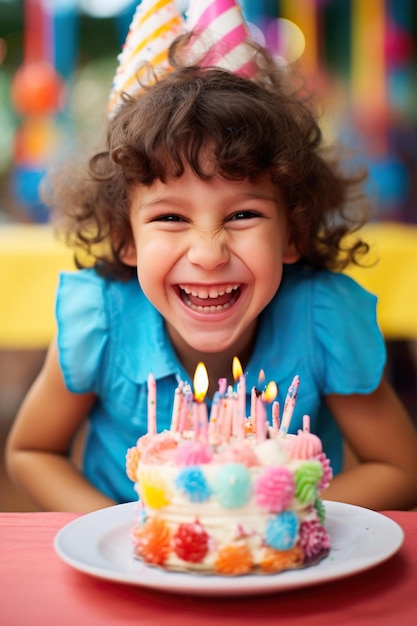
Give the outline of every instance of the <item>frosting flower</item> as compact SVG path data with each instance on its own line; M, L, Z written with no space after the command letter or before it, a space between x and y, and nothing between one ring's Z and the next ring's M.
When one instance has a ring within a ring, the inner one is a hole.
M202 561L208 552L208 548L209 536L199 521L195 521L194 523L184 523L180 524L173 538L173 548L178 557L185 561L190 562L197 563Z
M241 464L235 463L229 463L219 467L214 481L213 490L218 500L223 507L229 509L239 508L245 504L249 500L251 493L250 473L247 467Z
M289 511L285 511L277 515L268 521L265 536L266 544L276 550L289 550L295 545L298 535L299 522L294 512Z
M316 511L319 520L322 525L324 524L326 518L326 514L325 507L322 501L317 497L314 503L314 507Z
M326 453L322 453L317 456L317 460L322 464L323 470L323 475L318 487L319 492L320 492L327 488L331 481L333 476L333 472L331 466L330 461L325 454Z
M152 440L147 445L142 454L142 460L144 464L149 463L158 463L163 462L173 453L171 452L177 448L177 443L173 436L167 432L163 432L152 436Z
M248 467L257 466L259 465L259 461L253 449L244 441L231 442L231 443L219 451L216 457L216 462L221 463L240 463Z
M213 456L211 448L205 443L193 440L180 442L175 454L175 462L180 466L196 465L201 464L209 463Z
M170 501L166 484L161 477L154 473L143 471L139 473L138 480L138 488L139 494L145 505L151 507L149 508L158 509L168 505Z
M307 462L295 471L295 476L296 488L295 495L302 504L308 504L309 502L313 503L316 498L318 490L318 486L323 474L323 468L320 462L313 461L311 462Z
M320 524L319 520L312 520L310 521L304 521L300 527L300 546L303 550L308 558L313 558L319 555L324 550L328 550L330 547L330 538L324 527Z
M169 529L164 520L157 517L153 517L146 521L144 525L136 527L133 532L133 537L135 545L134 550L134 554L148 563L156 565L163 565L169 553L171 538Z
M263 557L260 565L262 570L266 573L275 573L287 569L291 569L302 566L304 556L303 552L299 546L296 546L288 550L275 550L269 547L265 549Z
M292 459L308 459L316 456L322 452L322 444L320 438L312 433L299 430L296 437L288 438L286 442L286 448L289 454Z
M128 449L126 455L126 473L130 480L134 482L136 481L136 475L137 469L141 454L138 448L136 446Z
M295 489L295 483L291 472L285 467L275 466L266 468L256 481L254 488L255 499L258 506L267 511L273 513L278 513L286 509L292 499Z
M214 563L214 569L219 573L223 575L229 575L233 576L247 574L251 570L253 563L251 553L248 547L243 544L237 544L225 546L219 550L217 557Z
M178 489L185 493L191 502L202 502L208 500L211 495L211 490L201 469L197 466L188 466L181 470L175 480L175 484Z

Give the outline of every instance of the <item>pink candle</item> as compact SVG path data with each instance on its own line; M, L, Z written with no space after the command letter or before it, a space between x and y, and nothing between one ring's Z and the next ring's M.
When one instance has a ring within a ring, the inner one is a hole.
M256 412L257 392L256 387L253 387L251 391L251 402L250 413L252 425L256 423Z
M188 427L188 420L191 407L192 397L191 387L187 384L184 388L184 396L181 408L178 432L183 433Z
M148 376L148 434L156 434L157 430L156 419L156 382L154 377L151 371Z
M300 382L298 375L294 377L294 378L288 390L284 406L280 431L283 434L287 434L288 432L291 420L294 410L298 393L298 389Z
M246 409L246 378L244 374L239 378L237 396L237 416L236 433L237 437L241 438L245 438L245 431Z
M225 394L227 389L227 379L225 378L221 378L218 380L219 388L219 393L222 398Z
M183 384L184 383L180 382L177 387L175 391L173 409L172 413L171 428L171 432L177 432L179 427L180 416L181 408L184 396L183 391Z
M192 410L191 412L192 416L192 420L194 437L197 441L199 434L199 404L198 402L194 400L192 404Z
M199 434L201 439L204 443L208 443L208 416L206 403L203 401L198 403L197 402L199 421Z
M272 407L272 422L273 432L278 434L280 422L279 414L280 410L279 403L278 401L274 401Z
M225 408L225 397L227 386L227 378L222 378L218 380L219 386L218 392L214 393L213 403L213 407L215 414L217 418L217 426L216 431L221 434L222 424L224 422ZM218 403L218 407L214 409L214 403L217 397Z
M194 436L196 440L201 435L202 439L207 441L208 433L208 423L207 408L205 402L205 398L209 385L208 373L204 363L199 362L196 368L194 376L194 392L193 415L193 422Z
M256 402L256 438L258 442L264 441L266 437L266 429L267 425L266 418L266 409L265 404L262 398L262 395L258 395Z
M233 396L233 388L230 384L222 406L223 410L221 429L222 438L227 441L229 440L232 432L233 421L234 407L235 402Z
M218 391L214 394L211 407L209 423L208 425L209 431L211 436L216 436L219 431L219 422L220 424L219 418L221 407L222 401L222 397Z

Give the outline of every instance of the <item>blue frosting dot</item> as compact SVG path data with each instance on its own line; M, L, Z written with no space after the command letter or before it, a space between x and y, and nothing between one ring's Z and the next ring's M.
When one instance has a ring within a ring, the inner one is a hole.
M251 490L250 473L247 467L238 463L229 463L219 467L214 481L213 490L219 502L224 508L231 509L238 508L244 505L249 499L251 495Z
M175 484L177 488L185 493L191 502L202 502L208 500L211 495L211 490L207 482L203 473L199 467L190 465L181 470L175 480Z
M267 524L265 540L268 545L274 549L279 550L289 550L294 546L298 533L299 523L296 515L290 511L285 511L270 519Z

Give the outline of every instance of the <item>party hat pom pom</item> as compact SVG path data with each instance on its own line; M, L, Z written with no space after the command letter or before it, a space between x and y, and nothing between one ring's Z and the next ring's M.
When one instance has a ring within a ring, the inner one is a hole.
M114 77L109 100L108 111L109 118L113 116L121 102L121 94L125 92L131 95L139 89L139 80L141 67L148 62L155 71L169 67L168 54L169 47L175 38L184 32L184 21L176 6L175 0L142 0L135 12L122 50L118 57L119 64Z
M253 60L253 48L250 43L251 39L248 27L245 23L239 3L234 0L191 0L187 17L187 26L188 30L195 32L196 36L191 40L188 53L190 62L195 62L203 67L212 66L218 67L249 78L255 74L255 66Z

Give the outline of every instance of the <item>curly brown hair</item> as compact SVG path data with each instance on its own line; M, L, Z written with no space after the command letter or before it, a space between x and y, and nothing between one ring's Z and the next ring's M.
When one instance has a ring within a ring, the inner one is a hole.
M181 177L187 164L199 178L208 179L216 175L233 180L254 179L267 172L283 194L294 242L300 254L300 263L315 268L341 270L350 263L357 263L369 247L359 237L345 239L347 235L358 230L366 219L360 185L363 181L363 174L354 175L343 170L326 148L316 113L304 91L295 88L285 69L279 68L266 50L256 47L257 74L250 80L217 68L183 65L182 58L183 41L181 37L170 49L171 70L159 76L151 73L151 80L141 85L134 97L124 95L122 104L108 124L105 146L90 158L87 170L70 175L64 169L44 187L44 198L57 220L57 228L65 231L67 243L76 246L76 262L79 267L86 266L79 251L86 251L101 275L122 279L130 277L135 270L122 262L121 253L132 237L129 216L129 190L134 186L148 186L157 180L164 182L170 177ZM213 150L215 166L208 170L207 149Z

